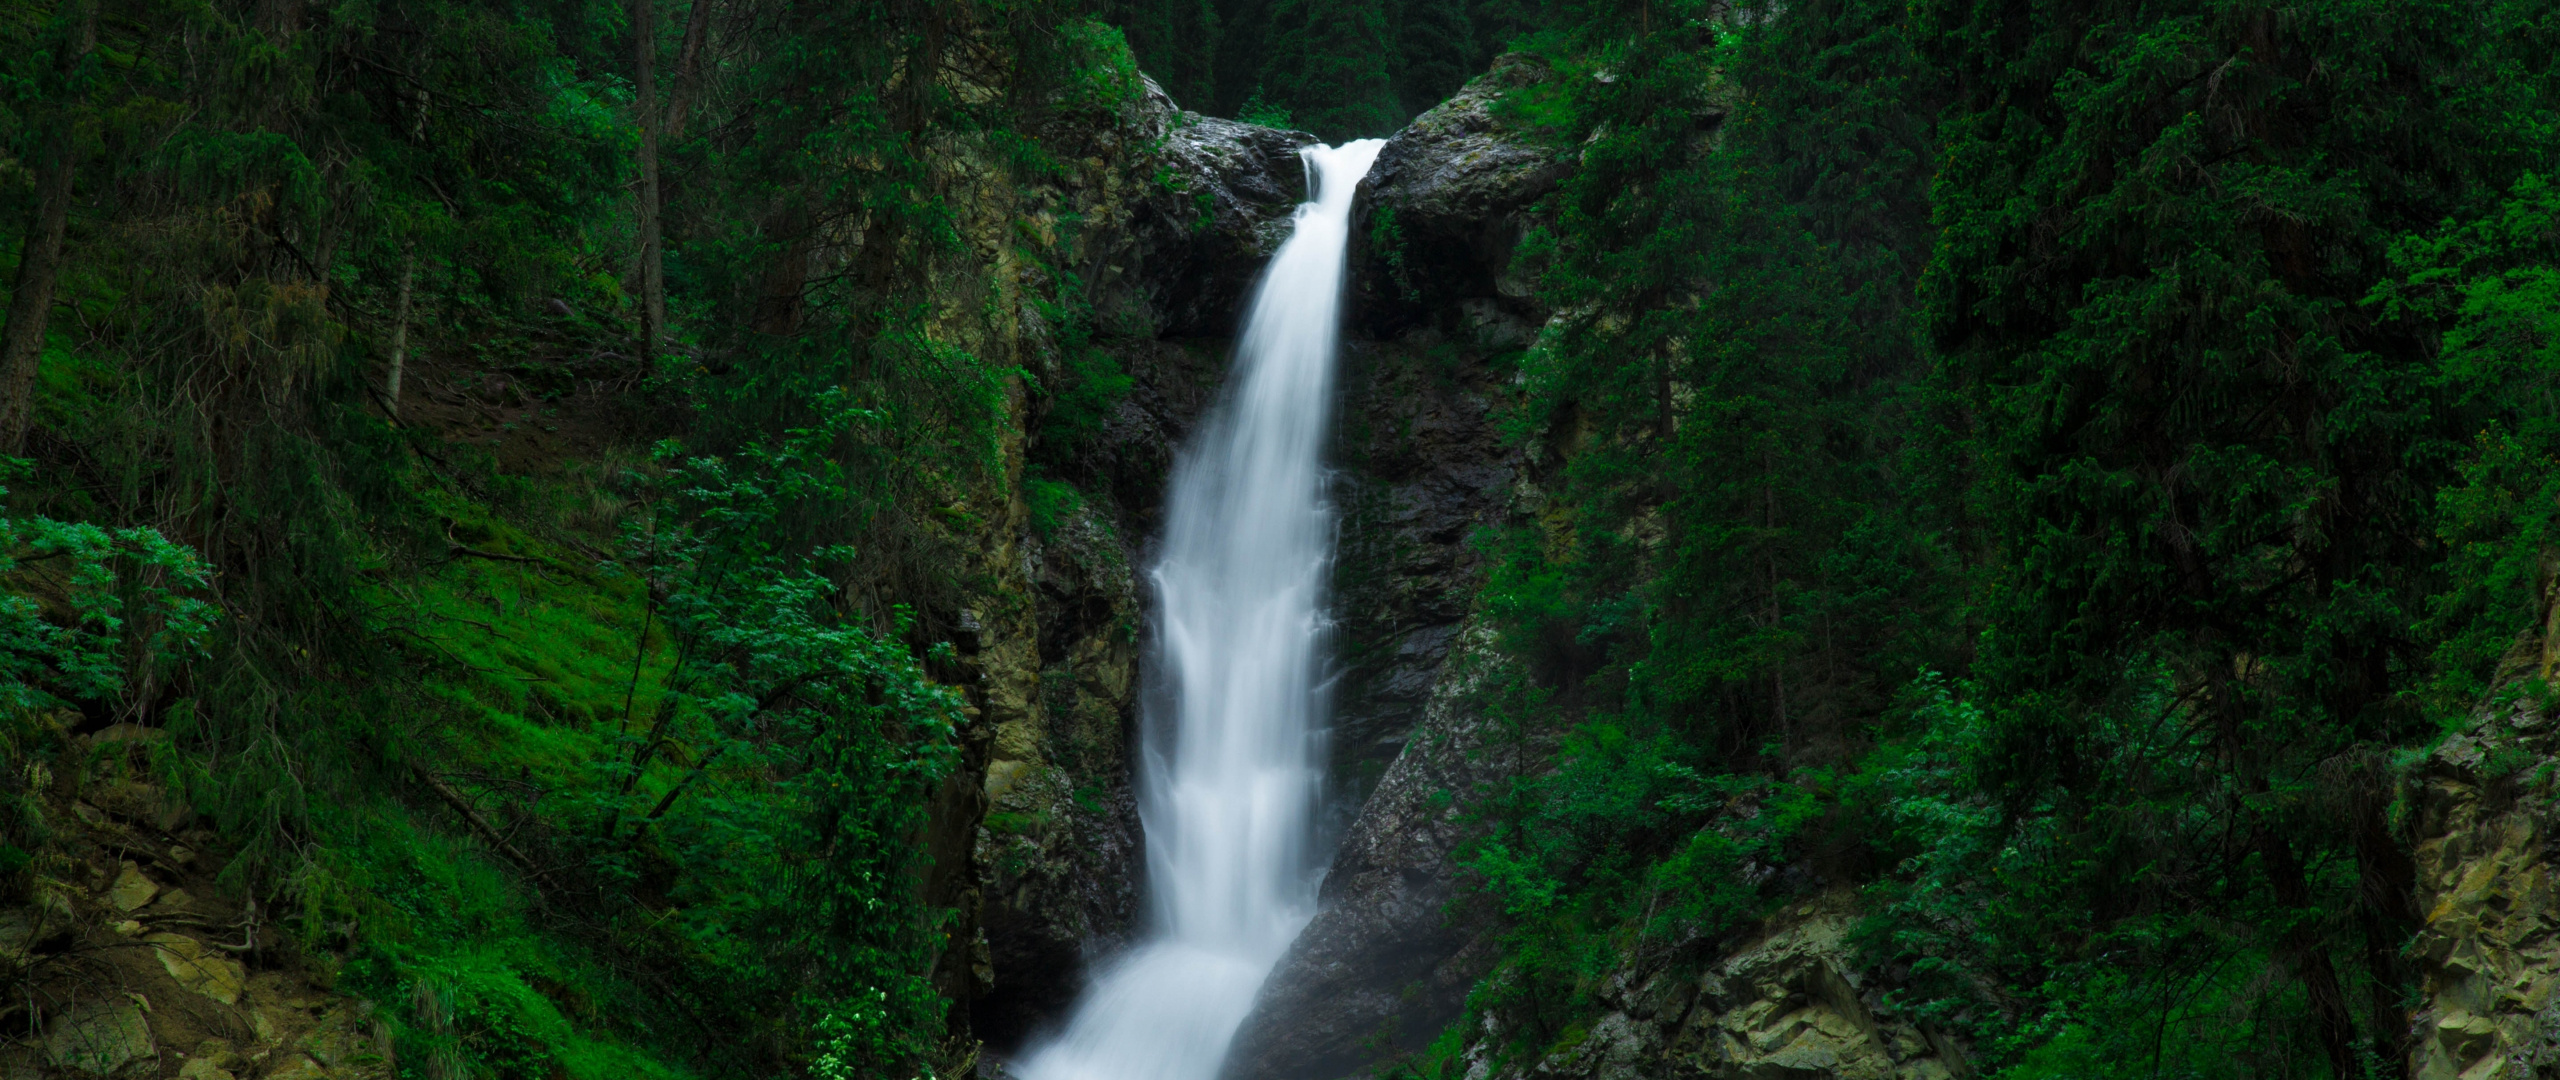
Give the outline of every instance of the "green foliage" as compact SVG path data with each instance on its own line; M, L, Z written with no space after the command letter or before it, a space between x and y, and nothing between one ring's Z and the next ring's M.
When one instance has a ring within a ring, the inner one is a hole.
M1150 72L1202 72L1209 94L1176 98L1195 108L1266 126L1305 128L1333 141L1388 134L1420 112L1444 100L1525 35L1572 26L1583 15L1573 4L1525 0L1218 0L1212 31L1168 45L1135 29L1193 18L1195 0L1127 0L1128 14L1112 16L1131 28L1140 59Z
M1330 142L1391 134L1412 112L1397 101L1389 70L1396 61L1394 36L1384 9L1363 0L1271 0L1263 19L1262 60L1255 79L1274 102L1282 103L1298 126Z
M107 708L120 707L138 689L134 680L155 681L166 677L174 666L200 656L216 610L198 595L209 585L207 569L197 553L149 528L110 529L40 517L0 517L0 578L14 587L0 595L0 710L23 711L84 702Z
M710 976L760 1000L795 999L821 1034L825 1058L872 1075L907 1074L927 1067L945 1005L924 978L934 924L913 887L916 854L908 839L924 825L923 793L954 766L961 699L928 679L902 638L911 627L904 611L890 612L884 628L848 605L833 574L857 555L844 545L794 551L781 524L802 507L845 488L845 466L829 452L849 427L881 420L837 397L817 403L826 422L722 459L687 455L672 441L659 448L666 496L648 530L635 525L629 543L673 643L673 662L649 727L604 774L616 783L592 794L601 823L590 846L589 871L651 893L647 881L668 874L698 947L717 950ZM663 759L683 767L672 780L644 786L650 764Z
M1087 19L1069 22L1057 30L1066 74L1058 86L1059 105L1068 110L1110 113L1135 100L1142 94L1141 74L1124 32L1105 22Z
M1699 748L1664 730L1638 736L1611 718L1592 718L1564 733L1550 772L1513 785L1482 807L1488 829L1461 853L1460 866L1509 923L1501 966L1469 996L1469 1013L1499 1012L1509 1030L1504 1059L1535 1052L1564 1037L1595 1007L1601 982L1615 971L1727 934L1764 914L1775 894L1762 888L1819 808L1808 788L1752 776L1698 771Z
M1413 281L1407 265L1408 257L1405 236L1397 220L1393 206L1381 206L1373 212L1368 240L1373 251L1379 253L1389 267L1390 278L1407 302L1418 302L1421 297L1419 288Z
M1295 127L1295 121L1290 109L1266 101L1261 88L1259 84L1238 108L1237 118L1245 123L1288 130Z
M1479 41L1465 0L1405 0L1391 9L1394 46L1390 75L1394 96L1406 111L1417 114L1449 97L1484 68L1499 47L1488 49Z
M2543 175L2527 174L2476 219L2401 238L2391 251L2392 276L2378 283L2363 305L2390 320L2444 328L2434 378L2491 418L2458 462L2460 479L2437 494L2437 534L2447 547L2449 583L2427 605L2427 631L2436 641L2428 707L2441 721L2456 723L2498 680L2520 674L2499 664L2517 636L2542 618L2560 524L2559 414L2550 407L2552 380L2560 371L2560 191Z
M1485 838L1468 860L1488 899L1513 922L1502 967L1470 1002L1510 1024L1505 1057L1548 1053L1586 1020L1597 979L1652 957L1675 959L1756 919L1803 881L1776 871L1835 847L1833 763L1903 675L1948 643L1920 630L1946 617L1952 587L1926 505L1896 473L1924 369L1903 317L1927 242L1913 221L1930 156L1916 61L1902 35L1898 4L1815 5L1794 19L1725 21L1721 7L1603 10L1537 43L1553 77L1517 90L1497 107L1510 122L1579 153L1580 167L1545 204L1554 224L1523 243L1549 306L1566 313L1520 361L1522 395L1506 423L1513 436L1557 457L1544 484L1555 501L1534 525L1485 537L1492 568L1479 601L1505 665L1488 686L1517 753L1552 747L1551 770L1491 795Z
M2110 811L2093 819L2059 795L2023 807L2006 803L1997 779L2008 771L2000 724L1979 704L1978 689L1928 675L1913 682L1888 741L1847 785L1849 801L1875 813L1877 846L1901 857L1897 872L1869 892L1878 913L1862 931L1871 958L1901 976L1890 1004L1935 1029L1966 1034L1984 1066L2005 1077L2165 1074L2201 1077L2258 1075L2251 1062L2290 1059L2319 1044L2317 1025L2300 984L2265 977L2279 955L2246 927L2288 917L2270 894L2252 887L2243 865L2218 855L2224 823L2212 806L2189 801L2182 784L2219 766L2209 737L2173 719L2180 705L2165 671L2154 669L2119 707L2090 719L2116 750L2127 790L2109 792ZM2135 902L2136 890L2147 897L2188 892L2217 899L2211 907Z
M1060 469L1070 468L1100 433L1103 425L1135 384L1113 356L1098 344L1094 309L1080 276L1063 269L1052 269L1057 286L1055 300L1032 300L1030 305L1050 327L1055 357L1048 398L1037 432L1036 459ZM1072 244L1062 246L1061 256L1072 257Z
M1502 102L1504 116L1579 156L1527 248L1558 321L1524 360L1513 435L1554 456L1537 522L1494 537L1482 608L1513 671L1495 685L1525 749L1553 739L1552 774L1513 786L1471 866L1515 931L1503 971L1482 993L1542 1039L1571 1037L1574 981L1641 951L1634 916L1616 911L1617 955L1552 926L1634 889L1635 873L1577 880L1557 852L1627 851L1628 866L1695 864L1729 882L1735 863L1712 847L1675 855L1581 770L1614 733L1661 749L1608 775L1631 789L1664 762L1718 783L1775 785L1807 809L1787 840L1798 864L1884 867L1866 940L1904 1013L1967 1036L2003 1076L2348 1074L2400 1056L2409 863L2387 820L2387 760L2519 673L2512 644L2546 612L2555 453L2543 386L2553 354L2555 207L2542 174L2559 153L2548 21L2522 5L2349 5L2276 14L2242 5L1817 4L1762 10L1591 7L1531 41L1557 76Z
M1054 538L1058 529L1084 506L1082 497L1071 484L1035 476L1025 479L1024 493L1031 523L1036 534L1045 540Z
M2085 863L2007 901L2085 927L2087 954L2138 941L2157 961L2057 972L2056 1002L2093 1010L2097 986L2114 1007L2174 1016L2214 985L2197 974L2260 955L2286 967L2291 981L2261 987L2247 1008L2275 1023L2297 994L2309 1011L2266 1052L2342 1076L2403 1055L2398 942L2411 926L2409 865L2380 817L2391 796L2372 760L2430 730L2406 695L2427 680L2423 613L2444 582L2434 492L2447 486L2495 388L2436 361L2422 321L2369 319L2363 302L2393 277L2400 238L2466 213L2553 153L2551 56L2523 46L2549 27L2522 6L2331 4L2275 18L2257 7L2201 2L2169 7L2099 3L2028 14L1951 3L1914 9L1933 59L1966 86L1942 122L1945 162L1933 192L1941 238L1924 290L1927 331L1975 408L1985 499L2006 566L1975 672L1988 751L1975 768L2010 830L2052 830L2043 844ZM1983 934L1988 949L2052 949L2053 926ZM2110 1059L2147 1072L2156 1053Z
M1105 6L1104 16L1124 31L1130 48L1146 71L1156 79L1178 106L1195 111L1213 110L1217 89L1215 69L1223 23L1217 0L1125 0Z
M103 0L100 49L70 81L51 74L63 19L0 21L0 136L32 162L39 117L70 117L81 155L58 314L38 374L32 475L7 514L6 689L17 705L71 705L169 731L165 766L236 851L226 880L287 920L312 965L347 964L351 987L392 1008L409 1061L449 1076L674 1076L673 1059L732 1074L778 1075L820 1058L871 1076L936 1068L948 1005L924 980L943 914L926 909L912 837L953 753L954 700L923 671L962 594L963 505L999 474L1012 371L963 347L1011 312L942 290L986 283L942 199L936 156L962 144L1035 178L1054 158L1028 131L1083 130L1125 110L1143 84L1120 33L1069 5L659 5L655 25L671 336L647 368L629 335L638 123L624 4L507 7L415 0L346 7ZM587 421L570 454L682 432L681 450L582 480L591 463L491 454L444 411L517 405ZM1075 354L1066 427L1107 414L1128 383L1105 355ZM1004 85L963 97L922 73L974 66L992 46ZM17 252L27 212L23 171L0 189L0 243ZM9 717L12 754L53 753L60 736L18 708ZM410 379L392 423L382 367L401 338ZM33 844L11 782L9 844Z

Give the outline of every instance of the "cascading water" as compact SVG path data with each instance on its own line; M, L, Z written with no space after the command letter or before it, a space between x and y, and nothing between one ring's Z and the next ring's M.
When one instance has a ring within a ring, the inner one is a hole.
M1062 1036L1029 1057L1018 1071L1029 1080L1211 1080L1272 966L1314 913L1318 869L1309 851L1321 775L1316 743L1322 731L1317 684L1324 595L1333 537L1320 457L1329 415L1349 222L1355 191L1384 142L1365 140L1302 150L1311 193L1255 292L1229 392L1175 469L1162 559L1152 572L1159 600L1158 671L1170 715L1150 718L1140 768L1141 817L1147 840L1154 934L1090 987Z

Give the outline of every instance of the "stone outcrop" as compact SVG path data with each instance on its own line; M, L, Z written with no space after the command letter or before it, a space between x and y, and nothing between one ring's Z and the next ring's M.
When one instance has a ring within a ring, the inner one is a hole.
M1496 745L1487 726L1471 707L1466 650L1484 646L1484 634L1466 635L1434 691L1424 719L1385 771L1340 846L1321 891L1322 909L1280 961L1238 1034L1225 1070L1230 1080L1330 1080L1421 1047L1458 1015L1468 991L1495 959L1490 920L1452 921L1446 909L1459 892L1454 853L1465 835L1464 812L1448 796L1495 780L1517 762L1510 748Z
M1495 104L1505 92L1553 77L1535 57L1509 53L1447 101L1424 113L1386 143L1364 184L1364 197L1355 219L1350 303L1355 324L1367 337L1395 340L1422 328L1484 338L1509 347L1526 346L1546 314L1534 299L1535 271L1515 257L1520 240L1532 225L1534 204L1570 173L1571 159L1553 148L1538 145L1496 115Z
M1121 338L1230 337L1238 326L1249 290L1267 259L1289 233L1295 206L1305 198L1306 177L1297 150L1318 141L1312 134L1251 125L1179 110L1151 80L1112 139L1116 150L1085 158L1079 195L1091 212L1065 240L1071 264L1090 291L1101 332Z
M1025 713L1036 720L998 729L983 783L989 810L980 827L974 855L983 889L982 921L988 945L981 997L975 1007L980 1036L999 1045L1013 1045L1032 1025L1063 1010L1083 984L1087 960L1123 944L1136 922L1142 849L1126 754L1137 672L1138 610L1127 550L1107 517L1088 506L1057 523L1049 535L1025 538L1037 635L1037 699Z
M1674 961L1630 968L1608 979L1599 993L1600 1011L1580 1035L1534 1062L1498 1069L1488 1056L1497 1039L1480 1040L1468 1076L1482 1080L1632 1080L1636 1078L1679 1077L1697 1080L1954 1080L1967 1074L1963 1053L1951 1043L1884 1008L1881 994L1863 978L1845 941L1857 915L1847 896L1832 896L1778 915L1760 939L1730 950L1704 969Z
M1289 235L1295 207L1306 198L1306 171L1296 151L1317 141L1313 135L1179 112L1167 115L1158 167L1132 220L1133 258L1138 270L1135 291L1144 297L1158 336L1231 337L1240 324L1251 287L1267 259Z
M2425 923L2408 950L2419 972L2421 1009L2412 1017L2410 1075L2415 1080L2513 1080L2550 1075L2560 1062L2560 879L2553 855L2555 811L2560 811L2560 791L2547 764L2560 749L2560 724L2528 703L2485 710L2471 730L2448 738L2409 775L2407 798L2414 812L2417 907Z
M10 982L9 1024L26 1038L0 1045L0 1080L94 1080L170 1076L194 1080L389 1080L397 1074L390 1029L378 1020L373 1004L332 991L329 966L301 955L267 912L222 881L224 856L213 833L153 781L149 762L162 733L126 723L87 735L70 735L77 713L35 717L84 764L76 776L35 765L15 780L12 797L45 820L48 838L0 907L0 974Z
M1523 463L1496 431L1492 413L1503 389L1483 359L1491 349L1475 342L1388 343L1346 341L1340 363L1341 407L1334 440L1335 502L1341 521L1334 576L1336 690L1329 739L1330 835L1342 835L1368 793L1417 728L1481 581L1482 557L1472 544L1476 530L1502 521Z

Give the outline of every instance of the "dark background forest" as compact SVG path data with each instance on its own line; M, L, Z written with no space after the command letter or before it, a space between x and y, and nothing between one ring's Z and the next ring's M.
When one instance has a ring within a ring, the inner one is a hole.
M1648 950L1707 950L1796 899L1855 889L1861 954L1906 1011L1963 1040L1979 1073L2007 1077L2405 1076L2421 1045L2414 773L2444 740L2550 693L2546 631L2560 559L2560 4L2547 0L1810 0L886 0L20 0L0 13L0 274L13 288L0 350L0 708L6 715L0 889L36 912L98 868L68 800L138 783L178 806L252 945L245 960L378 1007L382 1067L421 1077L950 1075L972 1062L964 956L928 833L967 778L974 544L1029 469L1053 469L1127 390L1064 270L1046 278L1062 358L1037 376L942 328L972 254L939 165L961 141L1015 184L1058 183L1151 76L1180 107L1337 139L1389 135L1511 52L1554 74L1504 96L1501 115L1573 165L1523 243L1551 322L1505 355L1504 437L1546 455L1548 510L1473 539L1488 568L1471 606L1497 644L1476 705L1541 767L1467 799L1472 916L1500 924L1501 961L1410 1074L1522 1067L1577 1039L1610 972ZM0 976L0 1031L28 1031L79 961L16 950ZM2491 764L2520 791L2549 788L2550 761L2521 751Z

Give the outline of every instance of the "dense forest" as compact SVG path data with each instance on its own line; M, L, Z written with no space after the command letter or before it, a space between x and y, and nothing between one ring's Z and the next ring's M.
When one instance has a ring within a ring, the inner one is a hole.
M1383 1042L1373 1073L1450 1080L1561 1071L1636 970L1699 972L1814 902L1854 904L1853 984L1965 1077L2307 1077L2543 1075L2560 1064L2560 962L2426 948L2434 929L2551 896L2436 885L2434 868L2480 847L2427 801L2457 751L2487 804L2540 822L2560 780L2538 728L2560 631L2560 0L1803 0L523 0L24 0L0 19L0 619L0 1074L484 1078L989 1075L1012 1037L978 911L998 901L989 839L1034 828L991 799L1006 709L1073 712L1025 551L1116 528L1141 553L1150 518L1094 464L1160 348L1224 346L1129 315L1102 240L1109 206L1216 202L1153 158L1204 116L1336 139L1391 136L1502 61L1490 115L1560 167L1509 255L1542 319L1528 339L1466 353L1534 499L1471 532L1465 705L1513 768L1439 799L1466 830L1449 919L1490 935L1460 1016ZM232 1020L124 988L161 970ZM2452 974L2537 972L2482 990L2453 1012ZM1606 1075L1728 1075L1655 1062ZM1391 218L1365 242L1400 259Z

